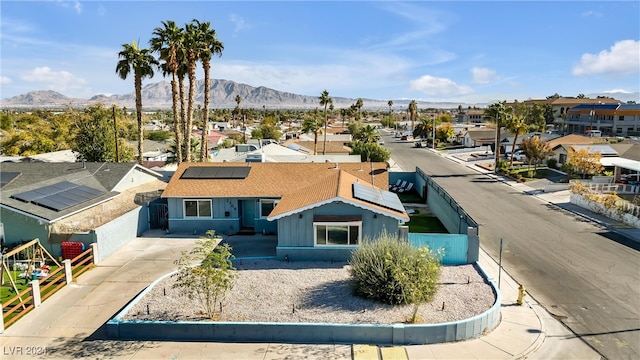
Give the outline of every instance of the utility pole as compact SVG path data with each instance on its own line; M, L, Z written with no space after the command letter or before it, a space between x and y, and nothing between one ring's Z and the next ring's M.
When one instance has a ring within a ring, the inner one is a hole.
M119 157L118 140L117 125L116 112L116 108L115 103L112 107L113 121L114 128L115 148L115 162L118 163L119 161Z

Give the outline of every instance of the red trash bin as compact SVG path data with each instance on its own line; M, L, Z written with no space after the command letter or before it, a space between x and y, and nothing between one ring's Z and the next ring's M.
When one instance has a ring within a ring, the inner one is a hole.
M62 255L63 259L72 259L76 257L81 254L84 250L84 243L80 242L63 242L61 243Z

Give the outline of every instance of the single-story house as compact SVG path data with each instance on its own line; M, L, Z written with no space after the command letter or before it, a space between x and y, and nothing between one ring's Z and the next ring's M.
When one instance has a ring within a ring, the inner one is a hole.
M61 254L60 243L64 241L79 241L87 244L98 241L103 257L108 255L124 243L140 234L150 226L147 213L140 215L139 211L143 208L137 198L144 194L151 198L158 198L167 183L160 180L163 175L133 163L99 163L95 162L55 163L28 162L30 163L3 163L0 168L1 187L0 208L0 220L4 226L6 246L37 238L54 257ZM102 227L104 231L95 230Z
M254 233L273 234L277 236L276 254L279 258L302 259L348 259L351 251L366 238L375 238L385 231L395 235L403 223L410 220L397 195L388 191L388 171L385 163L183 163L178 168L161 196L168 201L168 227L170 232L201 233L214 229L218 234Z

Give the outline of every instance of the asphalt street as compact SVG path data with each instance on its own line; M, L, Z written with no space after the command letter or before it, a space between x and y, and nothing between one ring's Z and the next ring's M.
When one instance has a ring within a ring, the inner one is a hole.
M640 359L640 253L626 239L596 224L510 187L501 182L426 150L412 147L412 143L395 141L392 136L384 136L385 146L391 150L393 159L403 170L412 171L418 166L429 175L453 197L480 226L481 247L494 259L499 259L500 239L507 246L503 248L502 261L504 269L556 318L606 359Z

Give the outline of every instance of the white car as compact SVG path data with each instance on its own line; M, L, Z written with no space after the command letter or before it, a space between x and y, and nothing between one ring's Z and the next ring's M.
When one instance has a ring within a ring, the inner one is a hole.
M526 159L526 155L523 150L516 150L513 156L513 159L517 161L525 161ZM505 159L510 160L511 158L511 152L509 151L505 153Z

